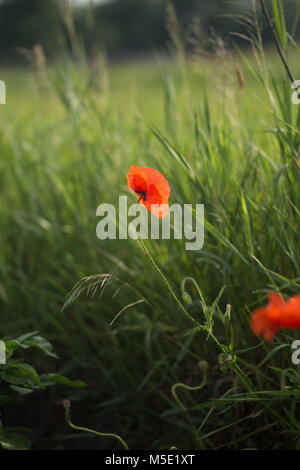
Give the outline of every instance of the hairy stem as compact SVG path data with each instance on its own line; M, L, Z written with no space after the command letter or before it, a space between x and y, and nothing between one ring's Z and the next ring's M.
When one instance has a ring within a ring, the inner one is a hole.
M203 379L200 385L196 386L189 386L185 384L181 383L178 383L174 384L171 390L173 396L175 400L186 416L192 428L195 435L196 441L198 442L201 449L202 450L204 449L204 445L202 441L198 431L195 426L190 415L187 410L185 406L179 398L177 394L177 389L180 388L190 391L197 391L204 387L207 381L207 368L206 364L202 363L204 364L199 364L203 372Z
M139 240L138 240L143 250L148 257L151 262L162 278L167 288L177 304L185 315L186 316L195 324L198 326L200 326L198 322L190 315L176 295L169 282L161 270L158 266L148 250L140 238Z
M71 405L69 400L65 400L64 399L63 404L65 411L65 419L68 425L73 429L78 431L87 432L91 434L93 434L99 437L109 437L117 439L122 445L125 449L125 450L129 450L129 449L126 443L121 437L116 434L112 433L103 433L83 427L74 425L71 421L70 414L70 409Z

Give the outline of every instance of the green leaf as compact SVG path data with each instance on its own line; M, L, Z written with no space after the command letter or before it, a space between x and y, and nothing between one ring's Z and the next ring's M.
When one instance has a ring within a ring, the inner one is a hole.
M278 37L280 44L283 49L286 49L287 45L287 34L285 21L284 12L281 0L272 0L273 6L273 10L275 21L275 26Z
M260 368L272 358L276 353L278 351L284 348L290 348L290 345L286 343L285 343L277 346L270 351L268 353L260 363L256 366L258 370Z
M9 388L17 393L21 395L27 395L33 392L35 390L31 388L21 387L14 385L10 385Z
M0 445L1 445L3 449L10 450L29 450L31 446L31 441L22 435L14 432L4 431L0 436Z
M42 337L38 336L34 336L29 339L25 341L25 344L39 349L46 353L47 355L58 359L58 357L55 353L51 352L53 351L53 346L47 340Z
M254 250L252 238L253 238L252 233L251 223L249 210L248 209L248 205L243 192L241 189L241 195L240 193L241 201L241 207L242 211L243 223L245 234L245 239L248 249L249 253L252 255L254 254Z
M152 131L154 134L163 145L165 148L174 159L183 166L183 167L188 173L195 182L197 179L195 174L193 170L183 155L177 150L175 148L162 134L155 126L152 126Z
M42 383L45 387L57 384L67 385L68 386L78 388L86 386L85 382L79 380L73 381L62 375L55 373L50 373L48 374L44 374L40 376L40 379Z
M203 330L203 326L197 326L187 331L184 335L185 336L187 336L197 332L197 331L201 331Z
M18 340L16 341L23 342L27 340L38 333L38 331L32 331L34 332L30 332L20 336L16 339Z
M218 303L221 298L226 287L227 286L223 286L219 292L216 298L213 303L209 308L209 315L207 316L211 317L213 314L215 309L218 304Z
M5 341L6 359L9 359L13 354L15 350L16 349L20 347L24 349L31 347L26 345L25 345L20 342L17 340L9 340Z
M32 385L36 385L42 388L44 388L40 380L39 376L35 370L32 366L26 363L16 363L12 364L8 364L6 368L1 371L1 376L4 381L14 385L20 385L25 384Z

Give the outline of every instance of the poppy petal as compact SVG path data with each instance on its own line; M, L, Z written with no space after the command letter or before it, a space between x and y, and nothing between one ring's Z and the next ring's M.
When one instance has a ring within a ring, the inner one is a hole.
M169 207L168 205L168 201L165 197L160 188L157 184L151 184L146 194L146 200L142 202L152 214L159 218L163 218L167 215Z
M132 190L136 192L146 192L148 188L148 185L147 176L144 172L143 169L134 165L132 166L131 166L129 171L127 175L127 179L128 187Z
M300 295L295 296L286 301L285 302L278 293L271 292L269 295L269 303L264 307L256 309L253 313L251 320L251 327L254 334L259 335L263 335L265 340L270 341L279 329L283 328L285 329L300 328Z
M135 191L140 204L142 204L158 218L162 218L166 216L168 212L168 198L170 195L170 188L168 183L164 176L158 171L150 167L141 168L135 165L132 165L127 175L127 182L128 186L131 190Z
M160 190L165 198L166 199L168 199L170 195L170 188L167 180L166 179L159 171L152 168L144 167L146 168L142 168L143 172L146 174L149 186L155 183L158 187L159 185Z

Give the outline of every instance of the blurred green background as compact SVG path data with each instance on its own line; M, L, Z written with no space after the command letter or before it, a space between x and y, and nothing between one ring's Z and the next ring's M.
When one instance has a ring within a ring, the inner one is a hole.
M105 0L99 1L79 0L0 0L0 61L18 62L21 60L20 49L25 48L31 49L35 44L42 44L47 57L55 58L60 55L62 46L65 40L63 33L68 27L68 21L62 11L67 10L69 4L73 6L73 13L76 30L90 57L99 49L105 50L110 57L114 58L149 55L154 51L166 51L169 40L168 31L166 27L166 13L167 0ZM200 25L202 32L202 41L209 47L205 36L213 31L218 35L226 39L228 45L232 44L231 32L243 34L248 24L241 19L243 12L251 12L254 0L235 0L234 2L225 0L174 0L174 5L182 28L191 33L194 25ZM294 26L296 21L295 12L296 0L284 0L285 13L288 30L295 36ZM267 42L271 39L270 31L264 27L263 36ZM235 43L243 40L235 36ZM271 6L271 1L266 1L267 6ZM187 38L187 48L191 45Z

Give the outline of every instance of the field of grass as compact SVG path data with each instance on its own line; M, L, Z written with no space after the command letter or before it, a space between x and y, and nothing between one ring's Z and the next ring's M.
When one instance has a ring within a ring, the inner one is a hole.
M33 447L39 449L120 448L120 443L111 438L99 438L72 430L65 424L61 399L68 398L72 401L72 418L76 424L103 432L118 433L132 449L178 448L183 449L268 449L297 448L300 444L299 404L300 396L300 368L291 363L291 343L300 336L296 331L281 331L270 344L252 334L249 323L252 310L266 303L268 291L275 290L288 297L299 292L300 282L299 226L300 214L300 170L295 162L300 156L300 107L291 103L292 90L281 64L273 50L264 56L259 46L254 56L248 51L245 57L222 50L210 59L200 57L169 60L159 58L149 63L108 66L102 59L92 67L82 61L79 65L66 60L50 68L2 70L0 76L7 84L7 104L0 109L0 217L1 221L0 280L0 336L16 336L36 330L54 344L60 359L31 355L32 363L41 372L51 369L86 382L85 388L71 390L61 388L32 395L3 407L2 420L8 426L28 426L32 428ZM202 251L185 251L185 240L145 240L146 253L137 240L99 240L96 236L96 207L102 203L118 204L119 195L128 195L130 201L135 201L125 182L130 165L156 168L164 174L171 187L170 203L205 204L205 241ZM98 289L93 297L86 289L62 311L66 296L77 282L87 276L94 276L85 283ZM299 55L291 55L290 62L296 78L300 77ZM110 322L123 309L122 313L111 327ZM244 76L238 81L238 69ZM188 168L182 162L182 155L188 163Z

